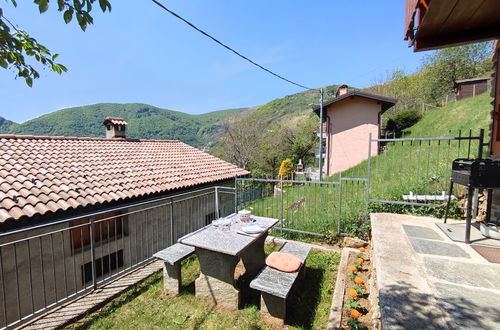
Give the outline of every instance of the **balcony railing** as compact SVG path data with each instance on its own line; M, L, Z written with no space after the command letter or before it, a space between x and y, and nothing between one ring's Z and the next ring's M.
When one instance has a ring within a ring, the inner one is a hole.
M6 233L0 234L0 327L4 328L16 326L68 300L96 289L103 284L150 261L154 253L171 245L184 235L202 227L218 217L232 213L235 209L234 187L216 186L105 210Z

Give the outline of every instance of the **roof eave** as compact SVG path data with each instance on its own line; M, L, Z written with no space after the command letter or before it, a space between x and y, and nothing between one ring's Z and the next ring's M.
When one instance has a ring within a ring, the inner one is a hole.
M350 91L350 92L332 99L323 104L323 107L326 108L331 105L335 103L343 100L348 98L357 96L362 98L369 99L380 102L382 106L381 113L383 113L393 106L397 103L397 99L385 97L358 91ZM316 104L312 109L319 117L320 106ZM323 121L326 117L326 111L323 115Z

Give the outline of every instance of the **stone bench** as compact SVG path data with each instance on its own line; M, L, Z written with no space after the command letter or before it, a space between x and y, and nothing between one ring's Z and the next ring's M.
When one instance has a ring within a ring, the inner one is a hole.
M273 318L281 323L285 322L286 314L286 308L287 298L297 278L304 278L306 269L305 262L311 248L305 244L291 243L287 242L281 247L280 252L291 254L299 258L302 262L301 268L298 272L292 273L283 272L267 266L251 281L250 288L261 291L261 312Z
M181 262L188 257L194 253L195 249L194 247L189 246L179 243L177 243L169 247L154 254L153 257L161 259L164 261L163 269L164 279L164 289L169 291L175 294L175 295L179 295L182 280L181 273Z

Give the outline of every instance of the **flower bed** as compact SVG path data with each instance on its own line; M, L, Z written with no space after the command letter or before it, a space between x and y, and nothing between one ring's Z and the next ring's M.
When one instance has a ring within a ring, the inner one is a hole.
M361 248L356 252L350 252L347 262L346 277L344 287L343 308L341 318L341 329L366 329L372 327L372 318L369 283L371 274L371 263L369 255L365 248Z

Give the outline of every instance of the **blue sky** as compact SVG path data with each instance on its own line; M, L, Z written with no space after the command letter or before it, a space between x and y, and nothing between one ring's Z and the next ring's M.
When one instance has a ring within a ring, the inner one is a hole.
M33 88L28 88L22 79L15 80L12 72L0 69L0 116L19 123L62 108L104 102L139 102L194 114L217 110L258 105L302 90L277 79L242 60L165 12L149 0L135 1L111 0L113 11L102 15L97 9L94 14L94 24L83 33L74 22L67 26L53 3L48 12L41 15L31 1L20 1L17 9L3 2L4 15L30 33L40 42L59 54L58 61L67 66L70 71L60 76L47 70L41 70L41 79L35 80ZM403 39L404 0L299 1L287 0L260 1L224 0L163 0L166 6L252 59L289 79L311 87L342 83L358 87L367 87L394 69L401 68L411 72L418 68L423 53L414 53Z

